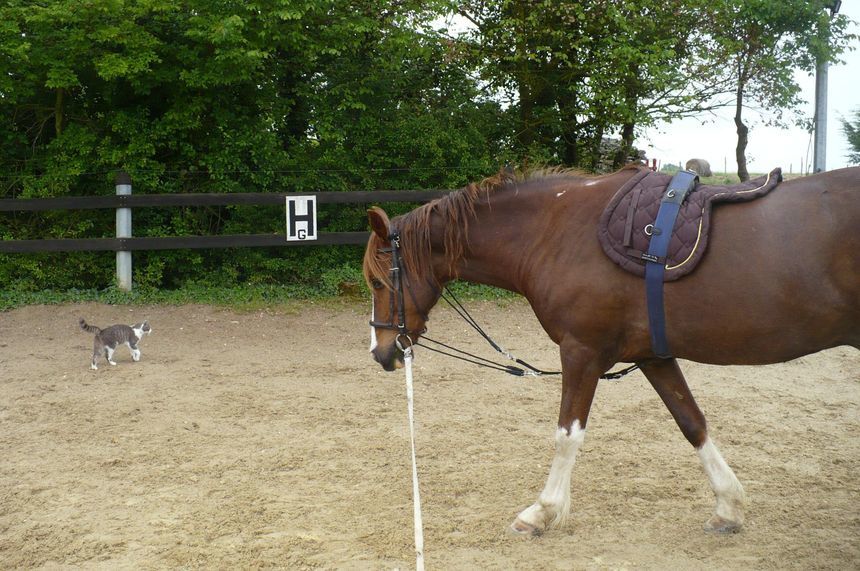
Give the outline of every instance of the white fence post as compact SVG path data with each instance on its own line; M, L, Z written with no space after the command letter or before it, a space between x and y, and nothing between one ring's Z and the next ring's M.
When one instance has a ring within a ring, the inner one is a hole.
M130 251L116 251L117 282L120 289L126 291L131 291L132 287L132 256ZM125 238L132 237L132 217L130 208L116 208L116 238ZM116 177L116 195L132 195L132 190L131 181L130 176L121 170Z

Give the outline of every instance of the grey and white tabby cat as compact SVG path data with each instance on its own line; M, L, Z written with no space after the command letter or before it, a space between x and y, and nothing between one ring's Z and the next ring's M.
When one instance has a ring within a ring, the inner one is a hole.
M82 317L79 321L81 329L87 332L95 334L91 368L97 370L97 360L102 353L110 365L116 365L112 358L114 352L119 345L125 345L129 347L134 362L139 361L141 353L138 346L143 336L151 333L151 328L147 321L130 326L122 324L113 325L104 329L87 324Z

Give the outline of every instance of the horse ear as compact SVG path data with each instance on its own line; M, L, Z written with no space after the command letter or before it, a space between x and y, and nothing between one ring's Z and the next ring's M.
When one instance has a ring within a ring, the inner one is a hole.
M390 224L389 219L385 211L378 207L374 206L368 210L368 219L372 230L378 237L387 242L390 234Z

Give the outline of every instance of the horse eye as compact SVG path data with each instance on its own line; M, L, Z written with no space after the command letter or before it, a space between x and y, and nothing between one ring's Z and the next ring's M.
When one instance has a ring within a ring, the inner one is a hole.
M380 289L383 287L383 283L379 279L375 278L371 280L371 284L374 289Z

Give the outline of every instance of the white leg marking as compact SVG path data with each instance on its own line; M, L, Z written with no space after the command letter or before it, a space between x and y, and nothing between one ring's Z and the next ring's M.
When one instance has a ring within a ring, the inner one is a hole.
M113 357L114 349L107 347L106 349L107 353L106 358L110 365L116 365L116 361L115 363L112 358Z
M375 329L372 325L370 328L371 334L370 347L369 351L372 353L377 346L377 341ZM375 309L372 302L371 322L375 320Z
M575 420L569 431L559 427L556 433L556 451L545 487L539 496L537 502L520 513L516 519L539 531L545 527L552 527L562 524L568 516L570 507L570 491L571 473L575 463L577 453L585 438L585 430L580 427L579 421ZM516 520L514 526L518 525Z
M723 531L732 531L740 528L744 519L743 507L745 496L743 488L717 448L708 436L703 444L697 451L716 498L715 518L712 518L708 525L714 530Z

